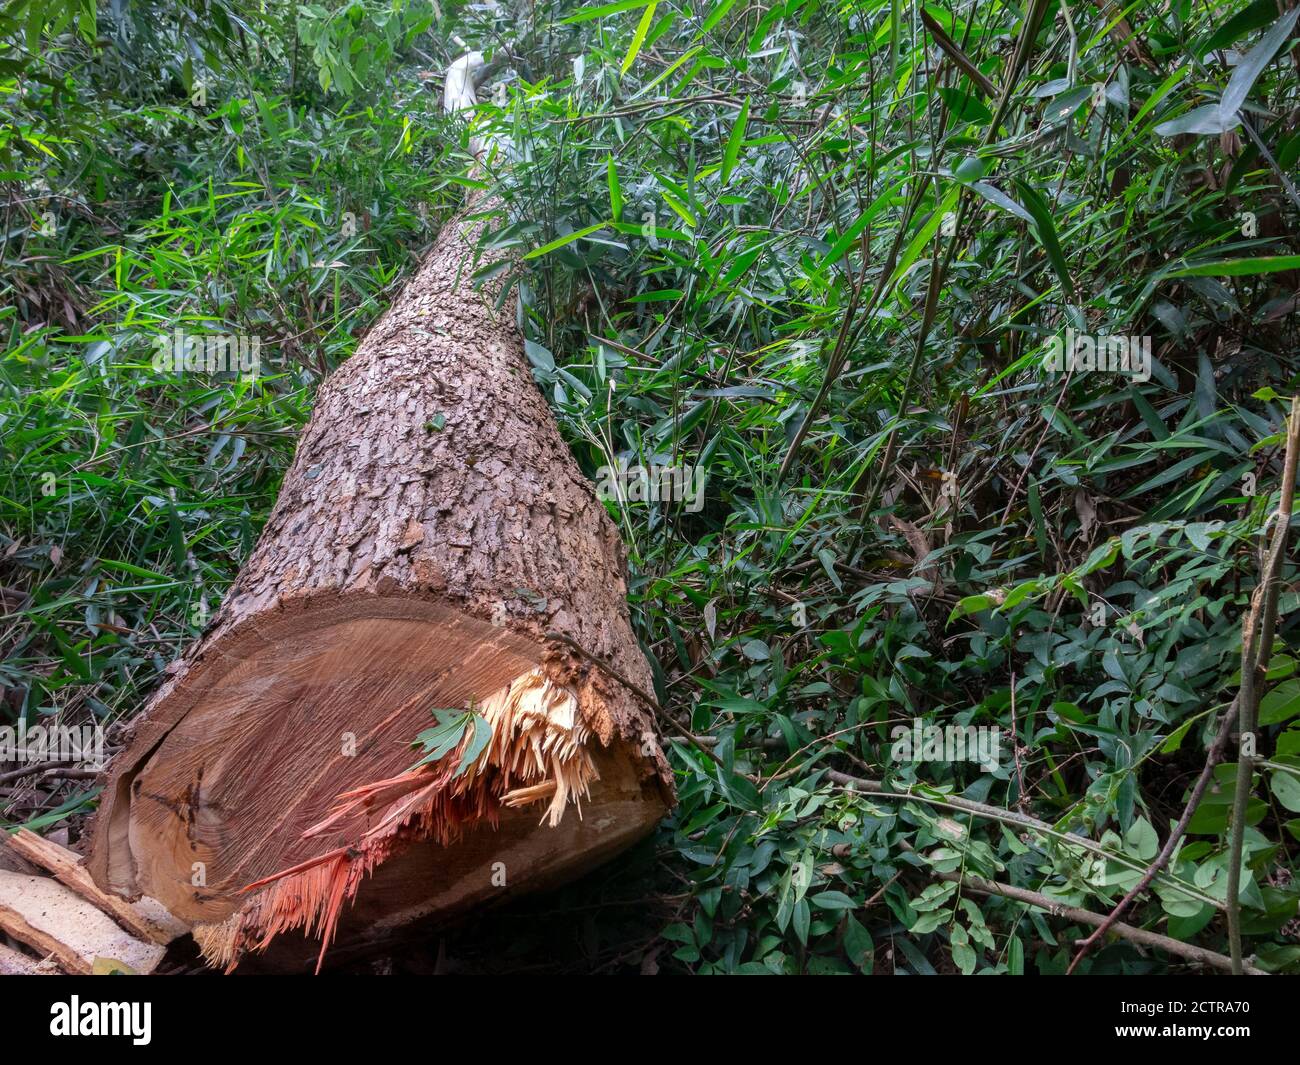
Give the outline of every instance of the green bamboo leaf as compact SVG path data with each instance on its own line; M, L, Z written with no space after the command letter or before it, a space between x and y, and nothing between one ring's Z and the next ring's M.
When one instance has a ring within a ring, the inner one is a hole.
M623 213L624 200L612 152L607 158L607 180L611 210L611 219L616 222L621 221Z
M690 228L695 228L698 224L695 216L684 202L665 191L660 194L665 202L683 221Z
M603 221L596 224L565 235L543 246L525 254L522 258L528 260L540 257L586 236L610 224L611 223Z
M994 596L982 593L963 597L951 611L948 619L949 623L963 616L985 610L997 605L998 599Z
M591 7L582 8L562 20L562 24L571 24L594 20L607 15L640 8L645 6L650 0L620 0L618 2Z
M1221 111L1225 119L1236 114L1245 102L1256 81L1286 41L1300 14L1300 8L1295 8L1281 16L1273 26L1237 65L1220 102Z
M855 245L866 226L891 202L893 196L906 179L900 179L880 194L844 232L836 241L823 260L823 267L838 261Z
M943 218L955 209L962 186L955 185L949 191L927 221L912 237L896 264L889 283L891 287L906 275L940 227L943 223Z
M988 165L984 160L977 156L972 155L964 158L953 170L953 176L965 184L974 184L987 173Z
M901 37L901 5L900 0L891 0L890 5L889 36L889 81L894 82L897 69Z
M939 87L938 93L951 112L962 121L971 121L990 122L993 116L991 111L974 95L960 88L948 87Z
M1153 129L1158 136L1171 137L1184 134L1217 135L1237 127L1240 123L1240 117L1234 112L1226 117L1219 104L1213 103L1194 108L1172 119L1157 124Z
M715 5L706 19L696 39L709 33L731 9L736 0L721 0L721 2Z
M1068 299L1074 300L1074 290L1049 206L1038 191L1022 180L1016 180L1016 186L1020 193L1022 202L1034 219L1032 229L1041 243L1053 269L1061 283L1063 291Z
M1029 223L1034 223L1034 218L1028 211L1013 199L991 184L981 181L975 181L970 184L983 198L998 207Z
M1300 255L1287 255L1228 260L1197 264L1172 271L1164 275L1168 277L1211 276L1248 276L1300 269Z
M656 87L670 77L685 64L696 57L703 49L698 46L687 51L652 80L643 85L629 100L636 100L648 94ZM677 95L677 91L673 91L673 95ZM688 73L687 81L691 75Z
M636 57L639 53L649 31L657 5L657 0L653 0L647 6L639 22L632 41L621 66L620 73L625 74L630 68Z
M1211 34L1196 50L1197 55L1203 56L1208 52L1229 46L1251 31L1267 25L1277 17L1277 7L1276 0L1256 0L1250 6L1239 12Z
M721 173L721 183L725 186L728 182L738 159L743 141L749 113L750 100L747 96L743 103L738 117L729 137L724 150Z

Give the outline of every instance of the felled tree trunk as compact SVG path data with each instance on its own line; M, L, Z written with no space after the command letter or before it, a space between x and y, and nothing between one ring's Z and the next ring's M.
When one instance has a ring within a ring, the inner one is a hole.
M209 957L227 964L286 929L303 928L309 935L386 936L406 924L572 877L648 833L671 803L672 785L644 693L651 690L650 670L629 625L622 546L614 526L577 466L531 376L511 309L495 310L500 284L471 285L480 223L462 217L446 225L419 271L345 364L325 382L267 525L209 629L170 670L128 749L116 758L103 793L87 867L98 885L123 895L150 895L191 925ZM450 756L412 773L414 737L434 724L431 709L472 707L493 726L491 745L469 764L467 740Z

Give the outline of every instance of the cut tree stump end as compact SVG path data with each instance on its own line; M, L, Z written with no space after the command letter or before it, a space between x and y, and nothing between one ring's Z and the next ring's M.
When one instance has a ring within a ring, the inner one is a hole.
M586 713L572 690L549 679L544 644L430 601L365 597L283 615L277 624L259 624L185 670L115 764L98 820L91 868L114 893L150 896L193 929L206 958L225 968L287 929L352 943L396 938L404 927L563 882L608 858L651 831L669 805L657 766L607 724L604 743L588 722L600 718L598 691L614 681L589 677ZM469 770L450 779L455 762L412 771L414 737L433 723L431 708L474 707L492 726L492 742Z

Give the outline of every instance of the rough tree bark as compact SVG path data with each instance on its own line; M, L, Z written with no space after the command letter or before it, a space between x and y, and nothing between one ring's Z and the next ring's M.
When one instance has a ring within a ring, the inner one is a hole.
M482 223L468 210L444 227L419 271L345 364L326 381L260 540L207 631L169 671L129 746L110 767L87 866L97 885L123 895L150 895L192 925L209 958L227 964L286 928L341 940L386 936L408 923L571 877L648 833L672 800L672 780L641 692L651 691L651 674L628 621L622 542L591 486L580 472L531 376L512 311L495 309L501 282L470 283ZM495 725L491 746L457 777L458 755L411 774L413 737L434 723L429 711L472 704Z

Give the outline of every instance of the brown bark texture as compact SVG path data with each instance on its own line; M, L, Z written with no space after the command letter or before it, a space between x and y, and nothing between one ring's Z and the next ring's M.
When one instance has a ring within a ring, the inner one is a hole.
M150 894L187 922L215 925L249 908L248 884L353 844L357 833L345 827L305 837L335 807L341 794L410 769L414 735L433 724L429 709L480 702L532 668L572 696L581 720L570 736L589 736L600 777L587 800L619 809L606 835L585 841L577 825L563 834L573 872L650 830L672 800L672 779L644 699L590 657L602 659L643 692L653 691L650 670L628 620L624 549L612 522L570 453L526 362L512 307L497 308L502 282L471 283L483 213L460 215L445 226L418 272L348 360L325 382L262 536L207 630L168 671L128 746L110 766L87 867L98 886L126 895ZM402 899L367 920L380 924L398 909L425 912L421 898L481 899L480 875L460 891L437 879L440 862L462 876L458 831L408 823L405 836L446 853L423 853L410 867L430 882L404 885ZM529 836L541 809L505 810L499 792L529 779L508 781L461 818L506 821L505 838ZM484 825L467 853L490 861L492 828ZM565 863L548 854L546 880L564 879ZM588 652L582 655L546 634L560 633ZM593 828L582 809L566 814Z

